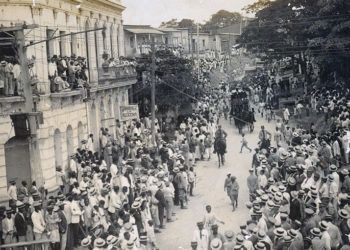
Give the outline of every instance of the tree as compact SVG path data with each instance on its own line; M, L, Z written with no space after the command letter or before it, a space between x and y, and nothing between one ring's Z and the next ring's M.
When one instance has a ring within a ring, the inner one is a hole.
M182 19L178 24L178 28L194 28L196 26L194 20L190 19Z
M202 27L204 31L209 31L213 30L227 26L240 22L242 17L240 13L236 12L230 12L226 10L219 10L218 12L212 15L210 20L205 23L203 27Z
M271 4L272 1L270 0L258 0L252 4L249 5L243 8L247 13L256 13L261 10L267 7Z
M302 62L302 58L307 55L315 61L321 70L323 80L335 72L341 76L349 77L349 72L345 67L349 67L348 52L350 43L346 35L350 30L350 23L349 19L350 5L349 1L345 0L280 0L270 1L258 0L255 4L246 8L258 10L255 15L257 17L252 21L249 24L238 41L251 51L266 54L271 58L275 58L280 59L287 56L294 58L298 58L300 64L304 65L303 70L305 74L306 64Z
M156 79L157 77L156 86L156 104L160 113L165 113L167 110L177 108L184 105L188 105L192 102L190 96L196 96L200 90L196 88L196 82L192 75L193 69L191 60L176 56L171 50L165 49L161 49L156 52ZM140 104L140 114L145 116L150 109L150 107L142 101L146 99L150 101L151 91L150 86L138 86L139 90L136 90L138 95L137 99ZM138 83L135 85L142 85L142 75L144 71L150 71L151 59L151 55L147 54L138 59L138 65L136 69L138 74Z
M160 27L163 28L176 28L178 27L178 23L177 19L171 19L171 20L164 22L161 23Z

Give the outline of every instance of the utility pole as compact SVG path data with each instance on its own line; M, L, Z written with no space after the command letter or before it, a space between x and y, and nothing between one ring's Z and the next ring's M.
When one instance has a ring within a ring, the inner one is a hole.
M190 44L191 57L192 61L194 59L193 50L193 27L192 25L190 32L190 41L189 45Z
M199 44L200 46L199 39L199 23L197 23L197 64L198 68L197 71L198 69L197 75L198 73L198 83L200 79L200 68L199 53Z
M37 136L38 122L37 118L39 113L36 110L33 99L33 91L31 83L31 78L29 73L28 62L26 51L25 39L24 30L24 25L20 29L16 30L16 34L17 50L19 63L21 67L21 79L23 87L24 96L25 102L24 113L26 114L29 128L29 135L28 137L29 145L30 165L31 169L31 181L36 180L38 187L42 187L44 184L43 172L41 167L39 147L39 142ZM35 25L33 25L29 28L35 28Z
M154 36L152 36L151 47L151 56L152 60L151 67L151 114L152 120L151 124L152 134L152 144L155 145L155 136L156 132L155 129L155 80L156 82L155 71L156 66L155 57L155 45Z

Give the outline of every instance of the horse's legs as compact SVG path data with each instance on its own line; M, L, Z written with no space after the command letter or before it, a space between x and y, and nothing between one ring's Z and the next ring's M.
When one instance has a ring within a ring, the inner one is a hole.
M225 162L225 154L222 154L221 157L222 163L224 166Z
M219 152L217 152L218 159L219 165L219 169L221 166L221 161Z

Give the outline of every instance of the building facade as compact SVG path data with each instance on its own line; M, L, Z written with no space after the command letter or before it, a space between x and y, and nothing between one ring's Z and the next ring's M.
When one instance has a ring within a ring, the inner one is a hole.
M182 47L183 51L183 53L188 54L190 53L191 46L190 41L191 43L191 36L189 30L190 29L182 28L161 28L157 29L164 33L164 44L170 47Z
M124 25L124 30L125 52L125 56L131 58L139 56L144 53L148 53L150 49L150 44L153 38L155 43L164 43L165 39L165 33L148 25Z
M16 135L10 115L16 112L23 112L25 101L24 96L0 96L0 201L7 200L8 181L15 178L19 184L23 179L29 182L41 177L47 190L51 192L57 189L56 167L61 166L63 170L68 168L70 154L74 154L83 139L87 139L88 134L92 133L94 137L94 147L98 148L100 127L108 128L113 135L115 128L115 120L120 117L119 109L121 105L127 105L129 101L128 93L130 86L136 82L136 77L131 66L116 67L102 69L103 64L107 58L117 58L125 55L122 19L122 13L125 8L119 0L96 0L92 1L72 0L37 0L33 1L13 0L0 0L1 25L6 28L20 24L36 24L37 28L25 30L27 47L26 56L35 62L34 67L30 70L36 77L38 94L35 100L35 106L41 117L37 132L37 146L39 150L38 159L33 162L30 150L31 137ZM89 98L86 98L85 88L52 93L50 86L48 62L53 56L81 58L86 59L88 80L90 88ZM11 38L0 38L0 57L2 61L9 50L5 48L9 44L2 42Z

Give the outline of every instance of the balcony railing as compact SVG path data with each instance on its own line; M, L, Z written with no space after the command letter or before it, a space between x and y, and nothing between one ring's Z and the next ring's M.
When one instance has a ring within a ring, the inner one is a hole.
M101 84L119 82L130 80L132 80L136 78L136 70L134 66L130 65L118 65L120 66L106 67L102 67L97 69L98 73L98 80L99 84Z

